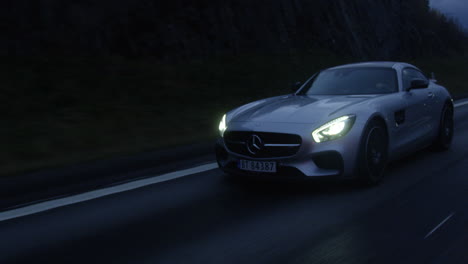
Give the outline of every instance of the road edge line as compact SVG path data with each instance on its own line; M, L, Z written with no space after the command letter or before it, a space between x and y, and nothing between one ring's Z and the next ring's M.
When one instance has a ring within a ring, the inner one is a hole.
M65 206L83 202L115 194L133 190L151 185L168 181L187 176L212 170L218 168L218 164L214 162L187 169L150 177L117 185L74 195L69 196L62 198L46 201L2 212L0 212L0 222L34 214Z

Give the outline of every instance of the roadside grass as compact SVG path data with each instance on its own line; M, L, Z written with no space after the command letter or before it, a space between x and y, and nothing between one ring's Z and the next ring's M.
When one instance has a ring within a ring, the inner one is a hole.
M323 68L355 61L353 58L344 58L320 49L314 49L308 52L284 54L245 54L240 56L211 58L203 61L165 63L155 62L152 58L132 59L120 57L43 57L3 58L0 64L0 115L2 122L0 133L0 176L9 176L44 168L68 165L85 161L112 157L186 144L213 140L217 134L217 125L223 113L236 106L260 98L290 93L290 85L296 81L303 81L313 73ZM467 57L458 57L411 61L427 72L434 71L441 84L446 85L453 94L468 93Z

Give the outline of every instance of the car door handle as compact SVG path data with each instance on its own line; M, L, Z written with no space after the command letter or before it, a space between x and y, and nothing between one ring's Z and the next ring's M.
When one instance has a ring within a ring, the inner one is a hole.
M429 99L430 98L434 98L435 96L435 94L431 92L429 93L428 94Z

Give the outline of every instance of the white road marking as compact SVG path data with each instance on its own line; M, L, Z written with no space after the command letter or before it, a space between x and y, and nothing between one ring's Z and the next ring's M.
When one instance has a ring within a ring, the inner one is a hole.
M451 218L455 213L452 213L446 218L438 225L425 236L424 239L426 239L430 236L436 231Z
M207 171L212 170L218 167L217 163L210 163L207 164L188 169L182 170L161 175L134 181L114 186L88 192L80 194L43 202L7 211L3 212L0 212L0 222L11 219L38 213L56 208L78 203L122 192L144 187L149 185L163 182Z
M99 198L105 196L136 189L150 185L167 181L203 172L213 170L219 166L215 163L211 163L184 170L177 171L157 176L110 187L84 193L63 198L43 202L7 211L0 212L0 222L3 221L29 215L49 210L56 208L78 203ZM457 108L468 104L468 100L462 102L453 104ZM438 226L425 237L427 237L431 235L439 226ZM453 214L440 224L441 225L450 218Z
M465 102L456 103L454 104L455 108L460 107L466 105L468 105L468 101L463 101Z

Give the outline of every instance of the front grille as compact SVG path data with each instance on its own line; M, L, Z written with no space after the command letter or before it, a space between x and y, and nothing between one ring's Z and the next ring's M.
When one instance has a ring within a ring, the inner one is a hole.
M301 146L302 139L299 135L278 133L243 131L226 131L224 135L225 144L230 151L238 154L255 158L264 158L285 157L295 155ZM252 146L254 142L256 146Z

